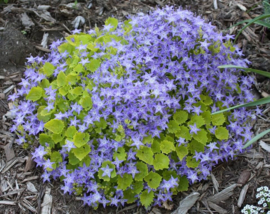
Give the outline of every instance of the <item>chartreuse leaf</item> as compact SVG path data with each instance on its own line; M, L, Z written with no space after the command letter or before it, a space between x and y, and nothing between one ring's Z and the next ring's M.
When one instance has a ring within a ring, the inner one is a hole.
M81 95L82 95L83 91L84 91L82 87L80 86L78 86L74 88L71 93L78 96Z
M172 141L164 140L160 143L160 148L161 152L167 154L173 151L175 151L175 147L173 142Z
M64 72L61 71L57 76L57 83L58 87L64 86L66 83L66 74L65 76Z
M98 48L96 48L96 44L94 42L90 42L87 46L87 49L91 50L92 52L96 52L100 49Z
M55 170L56 168L59 164L60 163L62 162L62 158L61 154L57 151L53 151L55 152L52 152L50 158L51 162L54 162L53 167Z
M59 94L63 96L64 96L69 92L70 88L70 86L68 85L66 85L60 88L59 89Z
M79 148L83 146L88 143L90 137L88 133L84 133L79 132L75 133L75 134L73 138L74 145Z
M53 119L49 121L43 126L47 129L52 132L56 134L59 134L63 131L64 127L64 122L61 120L55 119Z
M91 161L91 159L88 154L81 162L80 166L83 167L84 163L86 166L89 166Z
M176 131L178 132L174 135L178 138L181 138L179 137L183 138L188 141L192 139L191 135L190 134L189 130L186 126L182 125L181 127L180 125L180 131Z
M197 161L196 162L196 158L195 160L192 156L187 156L186 161L186 163L187 167L192 168L196 168L199 164L201 162Z
M193 137L193 138L204 145L206 145L207 141L208 143L207 131L206 131L203 129L201 129L201 130L196 133L198 134L194 134Z
M50 136L46 134L42 133L40 134L39 135L39 142L42 146L46 147L46 143L48 143L50 147L53 147L54 146L54 142L51 137L52 136Z
M69 163L74 166L75 165L77 165L80 161L75 155L74 153L70 152L68 157L69 159Z
M217 139L222 140L227 140L229 138L229 134L228 130L224 127L218 127L215 131L215 135Z
M204 125L205 125L205 121L203 117L198 115L193 115L188 123L190 125L194 125L195 123L198 128L199 128Z
M152 171L143 179L147 182L147 184L150 188L155 189L158 187L159 187L160 181L161 183L162 178L159 174Z
M93 99L89 96L85 96L87 97L82 97L79 102L79 103L84 109L88 111L89 110L91 109L93 105L92 100Z
M126 155L127 155L124 148L122 147L120 147L115 153L114 151L113 157L115 161L117 157L118 159L119 160L124 160L122 161L126 160Z
M209 125L211 122L211 112L210 111L206 111L202 113L201 114L201 115L204 119L206 125Z
M188 118L188 113L185 111L181 110L177 110L175 114L173 115L174 121L178 123L178 125L180 125L186 122Z
M154 153L159 153L160 151L160 140L155 138L152 144L151 143L151 148L153 152Z
M50 120L51 116L51 114L49 114L45 116L44 116L41 114L42 110L43 110L47 107L45 106L40 106L38 109L37 114L38 112L37 116L38 120L45 122L48 122Z
M65 136L69 138L73 138L75 134L77 131L75 126L69 126L65 132Z
M213 102L213 100L207 95L205 95L201 94L200 96L201 100L204 104L208 106L212 104Z
M168 132L171 133L175 133L180 130L178 123L174 120L172 120L167 124L168 126Z
M149 143L147 144L152 144L154 140L154 139L151 135L147 135L149 136L144 137L142 141L144 144Z
M223 124L226 120L224 114L222 113L220 114L211 115L211 121L214 126L218 126L223 125Z
M85 69L83 65L81 64L77 64L73 69L73 74L79 74L85 71Z
M166 169L169 167L169 163L170 161L167 155L161 154L156 154L154 159L153 163L155 170L159 170Z
M133 183L133 191L137 194L139 194L143 189L143 181L137 181Z
M127 189L129 190L125 190L123 193L124 195L124 199L128 200L127 201L127 203L132 203L136 201L136 197L134 197L138 194L136 193L131 189Z
M81 161L88 155L91 150L89 145L87 144L83 146L82 146L79 148L74 148L70 150L74 153L74 154L76 157L77 158Z
M94 72L100 67L101 61L98 59L93 59L89 62L91 63L86 64L85 67L92 72Z
M178 184L179 184L177 188L178 191L187 191L189 186L189 182L186 176L182 176L184 177L180 177Z
M44 90L44 88L48 88L50 85L50 83L48 79L43 79L40 84L40 85Z
M204 152L204 147L205 149L204 145L195 140L192 140L188 145L188 149L190 153L195 155L195 151L200 152Z
M64 134L62 133L58 134L52 134L52 138L55 143L57 143L63 140L64 136Z
M26 98L27 100L36 101L40 99L43 95L43 89L40 87L32 87L28 94L27 94Z
M186 147L183 145L179 146L177 146L176 149L177 156L179 157L180 161L182 161L184 157L188 154L188 150L187 147Z
M144 178L148 173L148 168L146 164L140 161L139 160L136 164L136 167L139 172L140 173L135 174L135 180L138 181L142 181Z
M154 192L152 191L151 190L148 194L148 190L144 190L140 196L140 201L145 208L146 208L153 202L154 196Z
M76 48L68 43L62 43L58 48L59 52L62 53L65 51L67 51L70 55L74 50Z
M51 63L47 62L46 62L42 68L43 71L46 76L49 77L52 75L55 69L55 68Z
M79 76L70 74L66 76L66 81L68 85L75 85L77 82L77 77Z
M112 31L113 31L117 28L118 24L118 20L114 18L110 18L112 17L108 18L105 22L105 25L110 25L113 27L109 30Z
M133 180L132 175L125 173L122 178L119 174L118 177L118 189L125 190L130 186Z
M148 164L152 165L153 163L153 153L151 149L151 148L145 146L141 146L139 150L137 152L136 156L141 160Z
M166 171L168 170L165 171L165 169L162 173L163 180L164 179L168 181L171 177L177 178L178 176L175 170L171 171L173 170Z
M55 111L53 110L49 112L48 111L47 109L43 108L40 113L41 116L48 116L50 115Z
M110 181L110 178L112 178L116 177L115 165L110 162L112 161L104 161L102 164L102 165L100 169L99 168L98 176L99 178L104 180L105 181ZM103 172L104 173L102 169L101 168L105 168L108 164L109 168L113 169L113 170L110 175L112 176L110 177L109 178L106 174L106 176L102 176Z

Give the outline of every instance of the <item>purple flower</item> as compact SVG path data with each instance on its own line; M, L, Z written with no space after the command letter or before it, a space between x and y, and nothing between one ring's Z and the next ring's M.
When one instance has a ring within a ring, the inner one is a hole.
M51 162L50 159L47 159L43 164L43 168L45 169L50 168L48 169L53 169L53 163L55 162Z
M66 144L62 146L67 149L67 150L69 153L72 148L76 148L76 147L72 141L66 140Z
M47 154L47 152L46 152L44 147L40 145L39 147L35 149L35 152L31 153L32 155L33 160L34 158L38 158L42 159L45 154Z
M200 132L200 129L196 127L198 126L195 124L193 125L189 125L190 129L190 134L195 133L196 135L199 130Z
M107 164L106 167L101 168L101 169L103 172L102 176L104 177L105 176L111 177L111 173L113 170L114 169L110 168Z

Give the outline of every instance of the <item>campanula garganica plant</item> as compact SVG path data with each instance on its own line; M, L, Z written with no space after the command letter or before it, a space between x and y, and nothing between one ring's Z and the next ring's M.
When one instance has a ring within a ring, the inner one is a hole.
M120 22L114 18L108 18L102 30L97 28L86 33L76 30L63 41L57 40L50 45L51 51L47 58L29 56L26 69L17 94L10 95L10 99L18 104L13 110L15 117L12 129L19 137L17 142L27 147L37 142L38 146L32 152L34 161L45 170L42 176L44 182L59 179L63 182L62 191L69 194L74 193L81 196L84 203L94 207L112 205L117 206L135 202L144 206L161 205L163 201L172 200L172 195L187 190L189 184L207 179L213 167L219 162L234 158L236 154L243 152L242 145L252 137L250 121L256 116L251 110L242 109L213 115L210 113L238 104L253 101L253 96L249 89L253 81L251 76L242 77L240 72L235 69L219 69L218 65L229 64L246 67L249 60L240 58L242 51L231 43L232 36L219 33L215 27L189 11L166 6L147 15L143 14L132 16L126 22Z

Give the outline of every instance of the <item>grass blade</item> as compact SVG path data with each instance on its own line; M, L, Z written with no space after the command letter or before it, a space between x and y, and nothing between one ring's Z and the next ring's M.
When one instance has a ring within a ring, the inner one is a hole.
M249 26L257 21L270 17L270 14L264 14L262 15L257 17L253 19L241 29L235 38L234 43L238 40L237 39L244 29L245 29Z
M270 129L266 130L257 135L249 141L243 146L243 150L244 149L248 147L255 142L261 138L265 135L269 133L270 131Z
M244 20L237 23L228 28L228 29L222 31L226 31L232 28L241 24L243 24L248 23L252 21L252 19L248 20ZM257 21L253 23L266 27L270 29L270 24L264 21L260 20Z
M234 68L241 69L248 72L254 72L256 73L270 78L270 73L268 72L263 71L255 69L242 67L233 65L221 65L223 66L218 66L218 68Z
M265 27L270 29L270 24L264 21L258 20L260 21L257 21L254 23Z
M270 96L265 98L264 98L251 102L244 104L238 105L225 109L212 113L212 115L218 114L221 113L232 110L237 108L244 107L250 107L254 106L261 105L265 104L270 103Z

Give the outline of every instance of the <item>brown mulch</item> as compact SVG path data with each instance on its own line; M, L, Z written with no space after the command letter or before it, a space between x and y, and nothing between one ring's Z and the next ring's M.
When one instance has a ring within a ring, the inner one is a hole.
M162 7L169 4L184 7L203 17L207 21L217 26L218 30L227 30L231 34L237 34L241 26L230 28L233 24L245 19L255 18L263 13L262 0L240 0L236 1L226 0L94 0L83 1L65 0L60 1L54 0L49 1L43 0L30 1L26 0L10 0L8 4L0 4L0 214L27 213L41 213L42 208L48 206L52 208L51 213L123 213L132 213L136 214L147 213L155 214L164 213L170 213L178 207L180 201L193 192L199 192L199 198L189 211L190 214L203 213L218 213L239 214L244 205L249 204L256 205L257 202L255 198L256 188L265 185L270 187L270 152L265 150L257 143L249 153L244 154L229 162L219 164L213 171L209 180L191 186L189 191L179 194L161 208L156 207L147 212L141 207L134 205L129 205L117 210L111 207L95 209L88 207L83 207L81 202L75 196L63 195L60 189L61 184L58 180L51 183L43 183L40 177L42 172L40 168L35 168L31 160L30 151L22 148L14 143L15 136L8 131L11 124L8 112L12 105L7 99L8 95L16 91L17 84L22 76L24 68L25 58L31 55L45 55L48 51L48 45L56 39L67 36L74 27L71 22L80 15L85 19L85 24L79 26L84 32L95 26L102 26L107 18L111 16L124 20L128 14L135 14L139 12L146 13L156 7ZM269 45L270 32L257 24L245 29L237 41L238 46L242 48L244 54L252 63L252 68L270 71L269 60L270 54ZM270 95L269 79L257 75L257 82L253 88L258 98ZM270 105L265 105L263 114L254 125L254 131L257 133L265 130L269 127ZM269 144L270 138L266 135L261 141ZM41 43L47 32L48 38L42 46Z

